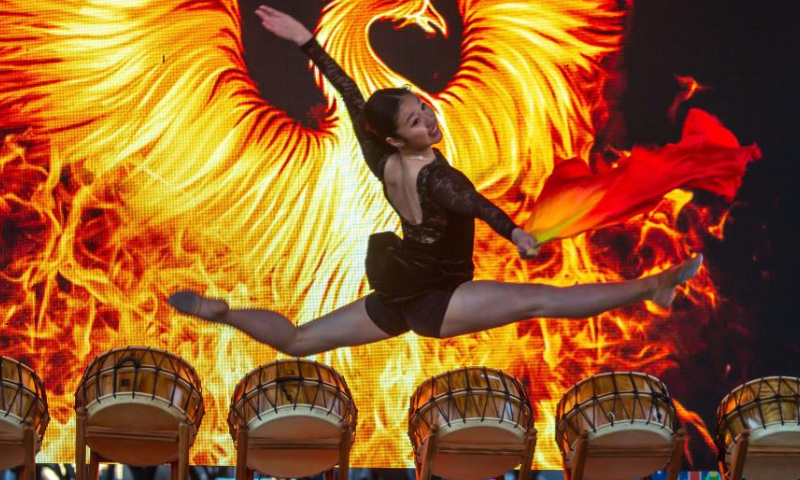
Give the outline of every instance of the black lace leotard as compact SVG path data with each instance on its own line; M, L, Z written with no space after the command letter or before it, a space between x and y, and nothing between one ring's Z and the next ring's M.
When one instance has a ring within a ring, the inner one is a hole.
M377 325L392 336L412 329L421 335L437 337L450 297L457 286L473 278L474 219L479 218L488 224L498 233L509 240L516 226L505 213L476 191L475 187L463 173L452 167L438 150L434 149L437 158L419 170L416 186L422 214L422 221L419 225L408 222L396 211L401 220L403 235L402 240L390 231L370 236L366 265L368 279L375 292L367 296L367 312ZM384 195L390 203L383 175L386 162L397 151L365 132L359 120L365 104L364 98L355 83L323 49L314 38L301 47L342 97L350 115L356 135L368 167L383 184Z

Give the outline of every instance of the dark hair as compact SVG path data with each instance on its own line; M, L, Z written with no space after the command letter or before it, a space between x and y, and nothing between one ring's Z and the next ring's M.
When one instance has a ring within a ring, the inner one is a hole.
M375 91L369 98L365 105L362 116L362 126L366 132L380 140L386 147L390 147L385 141L386 137L396 136L397 126L397 118L399 111L400 102L405 96L412 93L408 88L388 88Z

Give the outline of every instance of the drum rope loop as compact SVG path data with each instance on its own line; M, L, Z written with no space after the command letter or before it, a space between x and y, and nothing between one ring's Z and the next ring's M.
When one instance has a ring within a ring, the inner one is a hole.
M112 395L116 400L117 390L117 374L119 369L123 367L125 363L129 362L133 363L134 367L134 379L132 389L132 398L135 398L136 388L135 389L138 370L142 364L136 357L131 355L127 355L119 359L115 364L112 372L113 384L114 387Z

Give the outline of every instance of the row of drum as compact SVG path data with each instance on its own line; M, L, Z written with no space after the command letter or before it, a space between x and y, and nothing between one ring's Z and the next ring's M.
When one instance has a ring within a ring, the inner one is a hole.
M74 398L78 421L78 452L87 446L102 460L141 466L173 462L182 455L185 460L203 419L204 409L200 380L192 366L175 354L148 347L128 347L111 350L96 357L86 369ZM237 465L281 478L311 476L343 463L355 438L358 411L344 378L328 365L298 358L270 362L249 372L238 384L231 399L227 425L237 447ZM419 471L426 480L431 474L454 479L494 478L521 464L526 478L535 446L533 410L521 381L503 371L485 367L467 367L437 375L422 382L411 397L407 429ZM636 372L610 372L586 378L565 391L557 407L555 437L563 456L564 469L570 479L618 480L649 475L682 455L680 421L666 386L653 376ZM730 478L785 480L800 478L800 379L792 377L768 377L750 381L729 393L718 407L716 440L722 470ZM49 421L45 387L33 370L14 359L0 356L0 445L0 469L18 467L26 456L22 433L32 432L37 452ZM743 458L748 450L752 458L745 464Z

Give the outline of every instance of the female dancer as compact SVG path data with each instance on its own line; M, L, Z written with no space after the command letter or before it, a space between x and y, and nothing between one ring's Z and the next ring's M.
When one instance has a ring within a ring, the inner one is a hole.
M539 249L535 238L514 224L504 212L478 193L466 176L448 164L440 152L431 147L443 138L432 108L405 89L377 90L366 103L354 82L318 44L309 30L287 14L262 5L256 11L265 29L282 39L294 42L306 53L344 98L368 167L383 184L384 195L400 217L404 235L403 240L388 232L371 236L367 256L367 275L374 292L329 314L297 327L280 313L267 310L231 310L224 301L205 298L192 291L180 291L169 297L169 303L181 312L211 321L232 325L257 340L288 355L304 356L340 347L360 345L387 339L411 330L425 336L444 338L481 331L534 317L583 318L635 302L650 300L665 308L671 304L676 286L693 277L702 265L702 254L661 273L630 281L562 287L473 280L474 217L480 218L516 246L522 258L533 258Z

